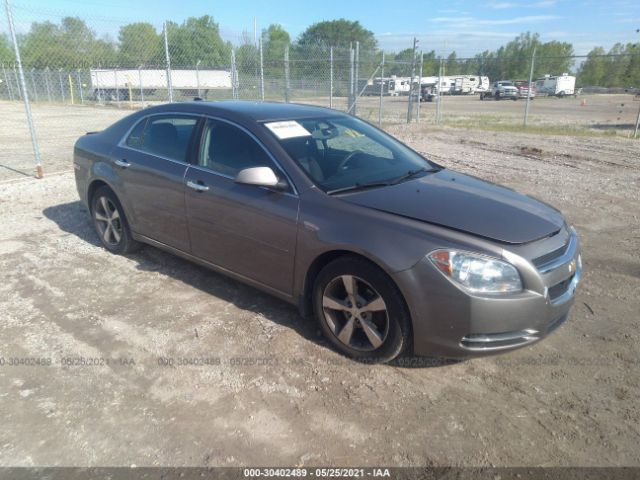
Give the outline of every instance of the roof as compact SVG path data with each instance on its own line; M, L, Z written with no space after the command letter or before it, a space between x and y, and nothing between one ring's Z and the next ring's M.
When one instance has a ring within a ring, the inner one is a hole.
M185 112L215 114L225 114L230 117L240 117L258 122L304 118L308 118L344 115L342 112L322 107L290 103L268 102L244 101L233 100L235 101L220 101L212 102L198 101L164 104L154 108L160 111L167 110L175 111L177 107Z

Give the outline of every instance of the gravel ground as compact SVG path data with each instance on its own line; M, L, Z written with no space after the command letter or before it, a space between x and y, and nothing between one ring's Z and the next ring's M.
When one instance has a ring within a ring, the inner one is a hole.
M409 358L404 366L362 365L339 356L322 340L314 324L300 319L295 308L255 290L148 246L131 257L112 256L100 247L86 213L78 201L72 174L47 175L44 180L20 179L0 184L0 268L4 275L0 288L0 409L4 414L0 438L0 465L152 466L321 465L591 466L640 465L640 375L639 370L640 208L640 143L618 138L554 137L486 133L415 125L389 128L393 134L445 166L510 186L560 207L581 234L585 274L569 321L543 342L506 355L443 365ZM197 359L200 365L181 365L181 359Z

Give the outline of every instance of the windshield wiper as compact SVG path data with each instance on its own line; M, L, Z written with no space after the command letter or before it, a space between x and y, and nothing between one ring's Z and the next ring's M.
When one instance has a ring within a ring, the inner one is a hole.
M438 168L434 168L428 169L423 167L415 170L410 170L401 176L389 181L381 182L361 183L357 183L353 185L332 190L325 192L329 195L339 193L362 190L370 188L389 186L395 185L424 172L436 172L442 169Z
M434 169L428 169L423 167L415 170L410 170L406 173L399 177L398 177L390 182L389 181L389 185L395 185L413 177L423 172L428 172L437 171Z
M357 183L353 185L330 190L326 192L329 195L351 191L357 191L366 189L371 188L382 187L391 185L391 182L372 182L370 183Z

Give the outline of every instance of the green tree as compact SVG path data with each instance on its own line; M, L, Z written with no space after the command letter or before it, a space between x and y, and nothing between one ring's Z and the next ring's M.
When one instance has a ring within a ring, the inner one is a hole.
M360 43L360 50L368 51L374 51L377 47L377 41L372 31L363 28L358 21L351 21L344 19L337 20L327 21L316 23L308 27L299 37L298 42L301 45L309 45L329 47L346 48L356 41Z
M49 22L34 22L31 26L30 31L20 38L22 56L25 67L36 68L81 68L79 67L113 64L115 57L115 49L113 43L106 40L97 39L95 33L88 27L84 21L76 17L64 17L59 25Z
M14 58L13 51L9 42L5 35L0 35L0 63L5 63L12 62Z
M211 16L205 15L200 17L189 17L180 25L173 22L167 22L168 42L172 65L188 67L194 67L199 60L204 67L219 68L230 65L230 58L231 44L222 40L218 25ZM160 59L160 64L164 61Z
M119 40L118 61L119 65L125 67L136 67L140 65L150 65L159 61L164 55L163 50L162 36L156 32L155 28L149 23L140 22L126 25L120 28L118 39Z
M269 76L282 75L284 54L286 47L290 45L291 41L290 36L282 26L277 24L272 24L262 31L263 51L263 59L265 74Z
M385 55L385 76L389 76L393 75L398 76L410 76L411 72L413 57L413 48L406 48L397 53L390 53Z
M457 60L457 56L455 51L450 53L446 60L445 67L445 75L453 75L462 74L460 67Z
M594 47L588 54L586 59L578 70L577 81L580 86L604 86L607 74L607 61L605 57L605 50L601 47Z

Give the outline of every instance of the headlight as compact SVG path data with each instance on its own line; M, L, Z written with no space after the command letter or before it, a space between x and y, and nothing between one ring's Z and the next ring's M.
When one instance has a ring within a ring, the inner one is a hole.
M450 279L471 292L486 293L494 293L517 292L522 290L522 282L518 272L514 266L501 260L488 257L482 255L452 250L438 250L430 253L428 257L438 270Z

